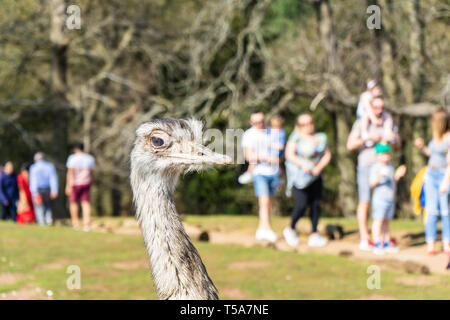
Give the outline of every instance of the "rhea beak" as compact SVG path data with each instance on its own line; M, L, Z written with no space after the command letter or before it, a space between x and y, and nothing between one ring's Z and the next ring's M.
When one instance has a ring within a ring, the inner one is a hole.
M214 152L210 149L198 143L189 143L189 145L186 152L173 154L169 156L172 158L178 159L180 163L185 164L215 164L222 165L229 164L233 161L229 156Z

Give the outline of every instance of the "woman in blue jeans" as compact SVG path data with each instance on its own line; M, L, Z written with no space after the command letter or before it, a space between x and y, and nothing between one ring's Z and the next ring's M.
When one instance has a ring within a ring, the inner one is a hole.
M449 190L448 185L449 179L448 168L450 161L448 150L450 148L449 113L444 109L439 109L432 114L432 126L433 138L426 147L422 138L416 139L415 144L429 159L424 179L425 207L427 214L425 227L426 241L428 245L427 250L428 254L433 255L437 253L435 245L436 239L438 221L440 216L442 224L442 239L444 252L450 255L450 229L449 206Z

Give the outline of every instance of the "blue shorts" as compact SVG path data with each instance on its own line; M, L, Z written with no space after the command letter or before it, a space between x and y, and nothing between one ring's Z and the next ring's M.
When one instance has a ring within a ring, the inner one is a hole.
M370 171L372 167L373 166L370 165L366 166L358 166L357 169L357 182L359 201L369 203L370 201L370 194L371 192L369 180L370 176Z
M254 189L256 197L266 196L264 195L274 196L276 192L278 184L279 184L279 178L278 174L276 175L272 175L268 176L264 175L255 175L253 178Z
M394 209L395 205L394 201L385 200L373 199L372 204L372 219L375 220L390 220L393 218L394 214Z

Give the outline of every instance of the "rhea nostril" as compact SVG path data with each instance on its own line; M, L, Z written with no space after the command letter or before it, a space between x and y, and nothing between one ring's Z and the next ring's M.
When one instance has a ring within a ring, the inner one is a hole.
M198 156L203 156L206 155L202 152L198 152Z

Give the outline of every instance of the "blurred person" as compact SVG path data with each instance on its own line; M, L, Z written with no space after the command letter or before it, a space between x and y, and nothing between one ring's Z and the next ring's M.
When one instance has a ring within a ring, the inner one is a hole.
M79 229L79 225L78 210L79 212L78 202L81 202L83 221L83 231L90 231L90 217L91 213L90 200L90 190L92 183L94 174L95 160L93 156L84 152L84 145L81 143L75 143L73 149L74 153L68 157L66 165L68 169L67 171L66 186L66 195L70 197L70 210L72 225L75 229Z
M384 102L382 98L378 97L373 99L370 105L375 115L380 121L370 122L368 129L368 135L363 137L362 130L362 122L360 118L356 120L349 135L346 146L348 151L359 150L357 164L357 178L358 196L357 215L360 237L359 249L365 251L371 251L373 248L373 242L370 240L367 223L370 203L370 189L369 178L371 167L376 161L375 144L384 140L383 138L384 132L384 118L382 117L384 109ZM391 142L392 146L396 149L400 148L400 140L396 129L394 126L394 136Z
M34 223L35 221L34 209L31 192L29 188L29 170L30 164L23 164L21 167L21 172L18 176L17 179L19 190L19 200L17 210L18 213L17 218L17 223L21 224Z
M270 127L267 128L267 133L269 136L270 141L269 152L271 156L281 158L283 155L286 142L286 134L283 128L284 120L281 116L275 114L270 120ZM239 177L239 183L244 184L250 183L253 179L253 170L257 164L253 163L249 165L247 171Z
M294 197L295 205L291 213L291 224L283 230L283 234L286 241L290 246L297 246L299 241L295 227L297 222L304 214L307 207L310 206L310 211L312 227L312 233L309 237L308 242L308 246L323 246L327 244L327 240L317 232L317 228L320 216L320 203L322 192L322 182L321 173L331 160L331 153L328 148L326 135L323 133L316 133L312 117L308 114L302 114L298 116L296 126L289 138L286 147L286 167L287 187L286 189L288 197L292 193Z
M270 125L268 129L268 133L269 137L271 143L269 148L270 156L274 157L279 159L280 163L284 156L285 147L286 143L286 133L283 127L284 123L284 119L279 115L275 115L270 118ZM280 166L279 175L279 184L284 183L282 168Z
M14 171L14 167L13 162L9 161L4 164L3 170L0 181L0 200L2 204L2 210L3 208L2 217L3 220L7 220L9 219L16 222L17 218L17 210L16 203L19 198L19 193L17 181L17 176Z
M280 115L276 115L270 118L270 127L268 128L268 132L270 139L271 143L270 145L271 155L275 157L279 157L279 158L283 157L286 143L286 133L283 127L284 123L284 119Z
M394 217L395 201L396 183L406 174L406 167L403 165L395 170L391 163L392 157L390 153L390 146L386 143L377 143L375 147L377 160L375 164L371 167L370 176L370 186L373 190L372 197L372 234L374 241L374 254L383 254L386 252L393 253L398 251L397 245L390 237L390 221Z
M264 115L263 117L262 124L259 122L260 120L258 116L262 112L255 112L251 114L250 121L251 128L245 131L243 136L242 145L244 149L244 155L247 161L248 161L248 160L245 154L245 148L243 145L243 141L245 136L246 136L247 131L251 133L255 128L261 127L260 126L264 127ZM256 163L250 163L249 161L247 171L238 177L238 182L241 184L247 184L252 182L253 180L253 171L256 166ZM267 130L266 133L267 135Z
M55 167L53 164L45 160L45 155L41 152L37 152L34 156L34 163L30 168L30 191L32 195L36 221L40 225L51 225L53 222L51 205L51 201L57 198L58 194L58 179Z
M255 112L251 114L250 122L253 126L245 132L242 139L242 146L244 150L245 159L253 166L252 172L255 194L258 199L259 211L259 224L255 236L256 240L266 240L270 242L276 242L277 238L276 234L272 229L270 219L271 210L274 196L276 192L279 181L279 158L271 156L270 151L271 142L267 130L264 125L264 116L262 112Z
M425 208L427 213L425 225L425 230L428 254L433 255L437 253L435 245L438 221L440 216L442 224L442 240L445 253L450 254L450 228L449 207L448 168L450 164L450 156L448 156L448 150L450 147L450 133L448 129L449 124L449 112L445 109L441 108L434 112L431 119L432 129L432 139L426 147L423 138L416 138L415 145L429 158L424 178Z
M363 139L368 137L368 131L370 123L378 124L382 123L384 130L383 136L383 140L387 141L391 141L394 137L393 126L393 119L390 113L384 110L381 117L376 116L371 107L371 101L375 98L381 97L382 93L382 89L376 80L370 78L367 83L366 91L361 94L358 104L357 109L357 119L361 119L361 134ZM368 147L372 146L372 140L367 140Z

